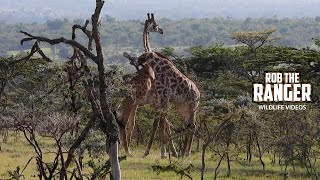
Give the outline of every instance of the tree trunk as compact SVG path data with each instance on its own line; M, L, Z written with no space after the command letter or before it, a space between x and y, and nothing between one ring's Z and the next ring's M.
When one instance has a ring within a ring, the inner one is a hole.
M97 62L99 74L99 79L100 101L100 105L102 112L103 118L100 119L100 123L100 127L109 137L109 153L111 166L112 178L114 180L121 180L121 175L120 166L118 158L119 131L119 128L115 118L109 107L107 99L107 85L105 79L105 73L104 58L100 39L99 30L99 18L103 6L105 1L101 0L96 0L96 7L95 12L92 16L92 36L95 43L96 50L97 54Z
M248 136L247 145L247 160L250 164L252 157L251 147L252 141L252 137L251 132Z
M262 158L262 154L263 156L261 149L258 139L258 136L256 139L257 148L258 146L259 158L260 162L263 168L263 172L265 175L265 164Z
M119 143L117 141L113 144L110 143L110 149L109 153L111 166L111 169L113 180L116 180L121 179L121 173L119 160L118 153L118 147Z

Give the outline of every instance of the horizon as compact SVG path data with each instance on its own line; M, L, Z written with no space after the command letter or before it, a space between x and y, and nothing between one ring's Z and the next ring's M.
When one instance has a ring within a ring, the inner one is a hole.
M157 14L158 19L165 18L174 20L185 19L199 19L219 17L230 17L233 19L260 18L269 18L276 17L280 19L287 18L299 18L308 17L312 18L320 16L316 7L320 7L320 1L312 0L283 0L279 1L273 0L223 0L172 0L138 0L134 1L122 0L119 1L111 0L106 2L102 15L109 15L119 20L139 20L144 19L147 12L152 12ZM44 22L48 20L65 18L72 19L86 18L90 17L92 11L95 5L92 0L70 0L66 1L58 0L54 1L50 0L30 0L27 2L23 0L2 0L0 3L0 20L5 20L13 22Z

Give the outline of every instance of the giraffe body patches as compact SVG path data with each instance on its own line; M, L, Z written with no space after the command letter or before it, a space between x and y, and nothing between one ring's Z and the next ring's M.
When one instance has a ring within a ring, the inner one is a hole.
M311 102L311 96L312 88L311 84L300 83L300 73L290 72L281 73L275 72L269 72L265 74L265 83L257 83L253 84L253 101L256 102Z

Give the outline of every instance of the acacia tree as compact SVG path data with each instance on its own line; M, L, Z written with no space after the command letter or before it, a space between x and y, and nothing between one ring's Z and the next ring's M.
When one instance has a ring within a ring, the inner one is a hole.
M99 124L99 128L107 135L108 139L107 143L110 158L112 179L121 179L120 165L118 159L119 132L118 125L108 103L109 98L107 92L108 84L106 83L105 60L101 43L99 31L100 24L99 17L105 1L101 0L96 0L96 7L91 19L92 30L88 30L89 19L86 21L84 26L78 25L77 24L72 27L72 38L68 39L63 37L54 39L39 36L35 36L23 31L20 32L27 37L21 40L21 44L26 42L33 41L35 46L40 49L39 45L41 41L51 45L64 44L70 45L74 49L74 53L69 62L69 70L80 76L84 75L87 77L84 84L87 94L87 98L90 103L92 111L91 119L71 146L64 165L64 169L65 175L59 177L66 177L66 170L72 161L76 149L85 138L90 130L97 121ZM93 76L87 64L87 59L91 59L97 66L98 72L98 82L96 85L93 80ZM88 45L84 46L76 40L75 30L79 29L88 37ZM81 67L76 67L78 62ZM43 57L47 57L44 54Z
M255 31L239 32L234 32L230 37L240 43L244 44L248 48L246 53L245 54L245 64L244 64L246 72L243 72L249 80L254 81L261 78L262 68L267 66L266 65L270 62L266 62L263 57L259 57L261 56L258 52L258 50L262 47L267 44L271 44L279 39L280 38L272 35L275 33L276 29L272 28L271 29L267 29Z

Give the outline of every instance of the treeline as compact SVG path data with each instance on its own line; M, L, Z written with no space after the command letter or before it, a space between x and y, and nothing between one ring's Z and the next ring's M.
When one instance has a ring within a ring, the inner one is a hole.
M226 176L231 176L233 165L249 166L256 165L261 166L259 170L255 169L257 174L272 173L282 174L284 179L288 178L289 174L295 177L310 177L319 178L319 163L320 155L318 151L320 147L319 139L320 129L319 125L320 117L319 111L320 93L320 51L311 49L298 49L286 46L270 45L264 44L275 39L273 35L274 29L262 31L232 34L233 39L243 43L259 38L260 40L253 44L248 43L247 46L226 47L221 45L215 45L207 47L195 46L189 49L190 57L182 57L176 54L174 48L166 48L161 51L166 55L170 57L174 63L182 72L195 81L201 91L202 97L197 117L197 131L193 151L201 151L213 158L204 158L205 161L213 161L217 165L214 173L215 179L219 174L219 166L223 163L227 164ZM83 118L70 119L75 122L76 129L83 129L88 119L90 111L84 90L81 84L86 78L82 77L71 87L68 81L68 75L65 69L69 66L60 64L48 63L38 59L18 62L14 59L0 59L0 80L1 84L0 99L0 111L4 116L0 117L2 129L8 128L22 130L19 123L23 123L46 135L50 134L50 128L53 122L60 122L75 112ZM308 109L299 111L266 111L258 110L256 104L252 104L250 95L252 90L252 82L263 81L265 71L281 71L296 71L301 73L301 80L312 84L312 103L304 104ZM113 103L119 103L124 93L128 93L131 88L126 86L122 79L123 69L119 66L111 66L112 72L108 72L108 95ZM145 145L148 140L153 118L151 111L147 106L139 109L134 139L134 143ZM104 141L100 134L93 131L83 144L83 148L96 158L101 157L101 145ZM172 107L168 114L168 118L173 125L173 132L171 136L177 145L181 144L180 133L183 128ZM68 142L76 137L78 132L71 132L67 130L61 136L62 141L66 147L71 146ZM272 166L281 166L281 172L267 170ZM38 120L49 124L44 126L39 126ZM198 167L195 171L202 169L204 174L204 168ZM208 168L206 174L213 174ZM314 42L319 47L319 39Z
M200 45L208 46L214 44L235 45L236 42L229 37L233 32L263 29L272 27L277 29L277 34L280 38L277 44L293 47L304 47L313 45L312 38L317 37L320 32L320 18L285 18L281 19L275 18L249 18L242 20L229 18L218 17L209 19L187 19L179 20L161 19L157 22L164 30L164 35L154 34L151 33L151 39L153 47L156 48L169 46L178 48L182 48ZM43 24L34 23L30 24L19 23L17 24L12 24L4 22L0 22L0 43L0 55L7 56L13 53L8 51L18 51L28 49L28 47L19 45L19 41L22 37L17 33L21 30L27 30L32 33L50 37L61 37L59 36L69 37L70 28L75 23L81 24L85 21L81 19L74 20L60 19L50 20ZM108 48L109 56L122 54L124 48L133 52L142 51L142 37L143 27L142 22L137 20L123 21L119 21L109 16L103 18L101 30L102 45ZM62 57L67 56L68 50L62 46L57 47L51 51Z
M259 43L253 44L247 43L248 46L228 47L217 45L206 47L192 47L189 51L192 57L184 58L175 55L173 49L169 48L164 49L164 53L171 57L180 70L196 81L202 92L202 98L198 116L198 126L194 150L202 152L203 156L212 157L212 162L203 158L202 173L207 173L204 168L206 163L214 163L217 167L213 170L215 180L219 174L220 164L225 164L227 167L223 174L231 177L233 166L247 166L258 165L260 174L265 174L271 166L281 166L280 174L285 180L290 176L319 178L319 147L320 93L320 51L308 49L298 49L286 46L270 45L264 46ZM306 106L306 110L284 111L268 111L258 110L257 104L251 102L252 82L264 82L264 73L270 71L293 72L301 72L301 81L311 83L313 88L312 103L299 103ZM246 43L265 33L272 33L272 30L265 31L233 34L234 39ZM178 128L182 125L172 113L169 119L173 120L174 128ZM137 137L141 137L140 131L144 132L142 123L137 125ZM172 137L177 137L179 132L175 131ZM137 119L145 119L143 115ZM298 173L299 168L304 173ZM269 35L268 40L274 39ZM317 39L316 44L320 45ZM178 137L175 142L179 142Z

